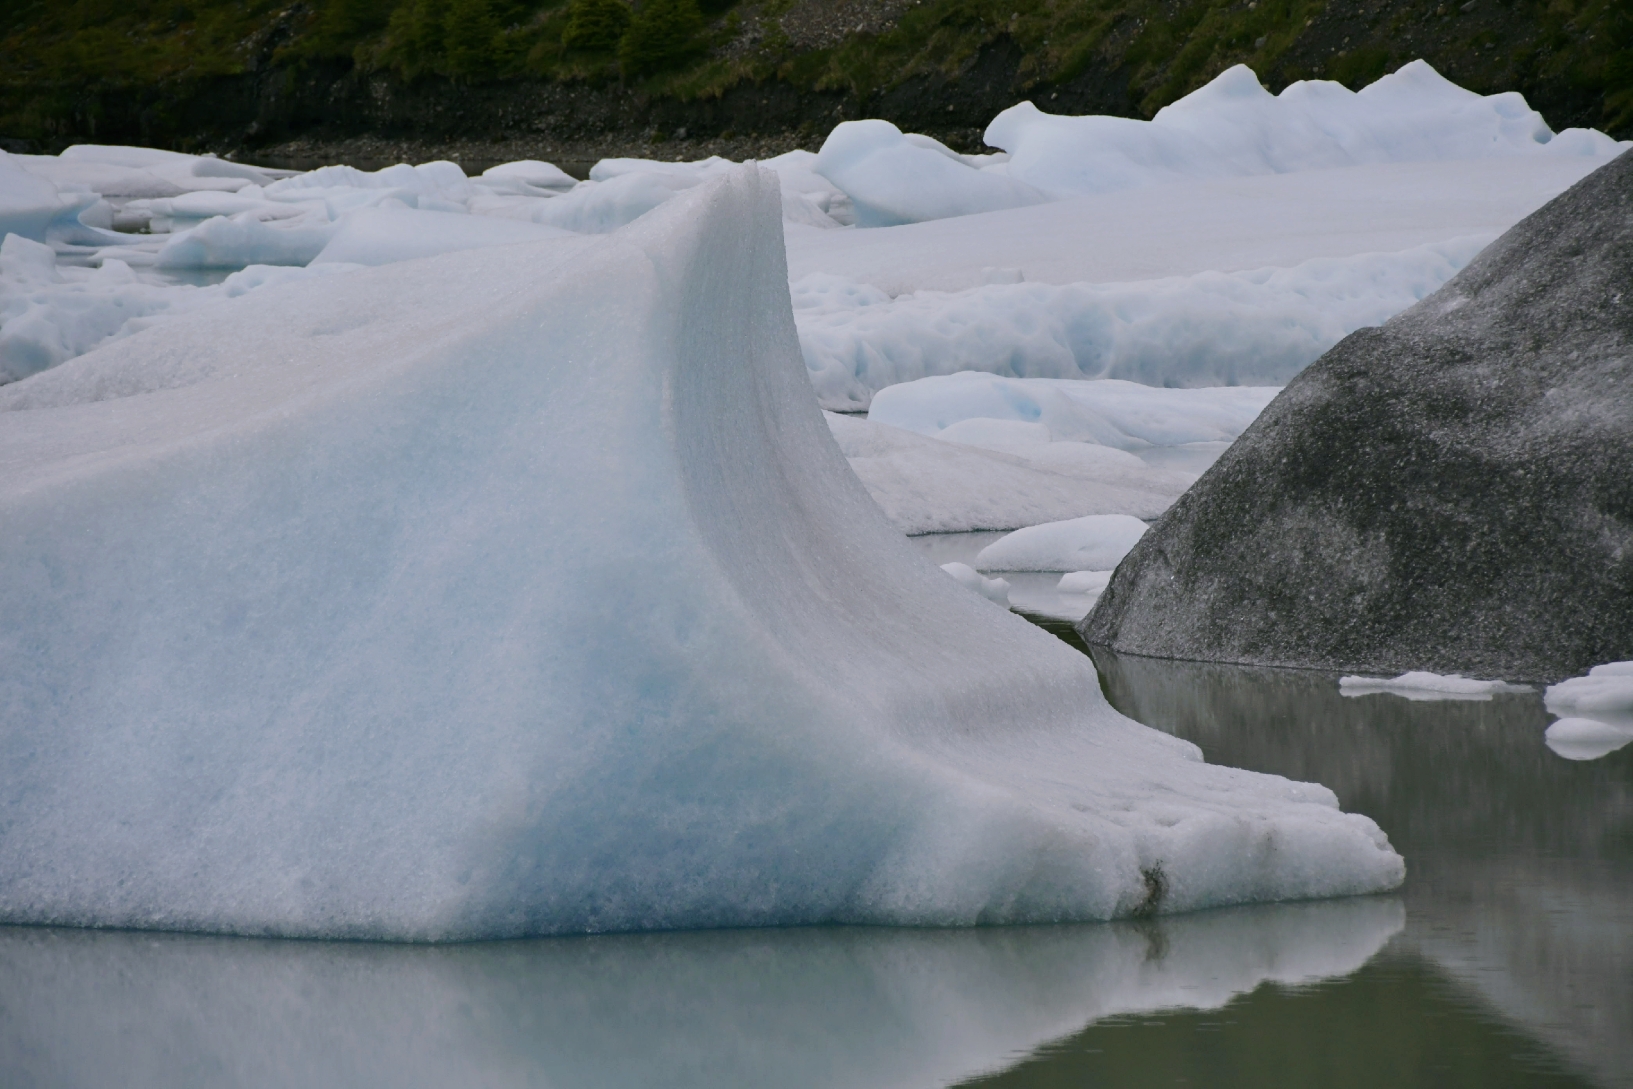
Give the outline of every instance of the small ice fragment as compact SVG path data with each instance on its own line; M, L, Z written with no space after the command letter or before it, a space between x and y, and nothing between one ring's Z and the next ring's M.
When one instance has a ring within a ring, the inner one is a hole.
M1089 594L1099 595L1106 589L1113 571L1109 570L1098 571L1087 570L1065 573L1056 585L1057 592L1064 593Z
M967 564L956 562L941 565L941 569L967 588L981 594L997 604L1008 608L1010 583L1002 578L992 579L986 578Z
M1411 671L1392 678L1348 676L1339 679L1341 695L1355 697L1379 693L1387 693L1413 700L1489 700L1495 693L1529 690L1522 686L1514 686L1498 680L1480 680L1467 678L1457 674L1441 675L1424 671Z

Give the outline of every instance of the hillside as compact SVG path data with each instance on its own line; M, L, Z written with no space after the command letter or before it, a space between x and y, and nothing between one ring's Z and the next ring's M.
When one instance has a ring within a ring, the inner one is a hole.
M1330 78L1356 88L1416 56L1476 91L1521 90L1556 129L1582 124L1633 136L1633 14L1618 0L1471 0L1458 6L1415 0L1346 3L1276 0L645 0L639 11L613 0L14 0L0 16L0 147L48 152L77 141L126 142L199 150L361 159L435 153L497 158L536 154L568 159L637 150L672 158L716 151L741 156L816 144L838 119L877 115L972 150L991 115L1024 97L1052 111L1147 117L1232 64L1248 63L1273 91L1298 78Z

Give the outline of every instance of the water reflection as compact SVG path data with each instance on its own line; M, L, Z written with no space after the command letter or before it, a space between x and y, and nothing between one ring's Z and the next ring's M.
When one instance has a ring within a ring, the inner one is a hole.
M1235 909L1135 924L933 931L852 928L679 933L422 947L19 928L0 928L0 1084L40 1086L329 1085L545 1085L566 1087L941 1086L1010 1065L1045 1043L1107 1018L1160 1009L1215 1010L1266 982L1299 987L1356 971L1403 925L1403 910L1393 897Z
M1044 1086L1385 1087L1633 1086L1633 745L1589 762L1562 759L1542 742L1550 718L1538 693L1496 693L1489 701L1415 702L1388 696L1344 699L1333 675L1120 658L1094 651L1109 698L1126 714L1199 743L1211 760L1328 784L1347 807L1374 816L1408 860L1409 881L1397 897L1256 907L1114 925L941 931L822 929L631 935L432 948L0 927L0 1086L543 1085L567 1087Z
M1420 958L1429 969L1600 1085L1633 1085L1633 748L1590 763L1563 760L1542 743L1549 718L1539 694L1499 693L1489 701L1422 703L1390 698L1344 699L1332 675L1116 657L1094 649L1108 696L1125 714L1198 743L1212 761L1318 781L1336 790L1343 805L1376 818L1408 861L1407 926L1390 950L1391 957Z

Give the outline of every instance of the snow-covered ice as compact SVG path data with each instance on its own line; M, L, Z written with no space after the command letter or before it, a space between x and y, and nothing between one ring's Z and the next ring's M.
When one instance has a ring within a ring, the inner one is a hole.
M1064 572L1112 570L1147 531L1147 523L1124 513L1092 516L1031 526L1017 530L988 545L978 554L974 566L981 571L1055 571Z
M1371 819L1341 812L1327 788L1202 763L1195 747L1116 715L1084 656L966 591L915 554L846 469L805 381L786 291L776 177L746 168L700 184L619 234L461 252L273 287L169 321L0 390L0 719L0 920L344 937L444 939L601 930L843 921L933 925L1079 919L1374 891L1399 884L1404 866Z
M1338 679L1341 695L1355 697L1383 693L1391 694L1418 701L1441 700L1489 700L1497 693L1531 691L1524 686L1513 685L1502 681L1473 679L1454 674L1443 675L1422 671L1411 671L1392 678L1345 676Z

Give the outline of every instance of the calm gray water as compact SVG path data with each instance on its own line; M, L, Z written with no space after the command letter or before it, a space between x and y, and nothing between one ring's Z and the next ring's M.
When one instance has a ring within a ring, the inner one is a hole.
M612 936L435 947L273 941L153 934L0 927L0 1086L277 1086L844 1087L949 1086L1475 1087L1633 1085L1633 746L1590 763L1562 760L1542 745L1546 715L1536 694L1483 701L1413 703L1392 695L1341 698L1333 676L1099 657L1106 692L1124 713L1199 743L1211 760L1321 781L1382 824L1409 862L1410 880L1398 895L1209 912L1130 924L944 931L821 929Z

